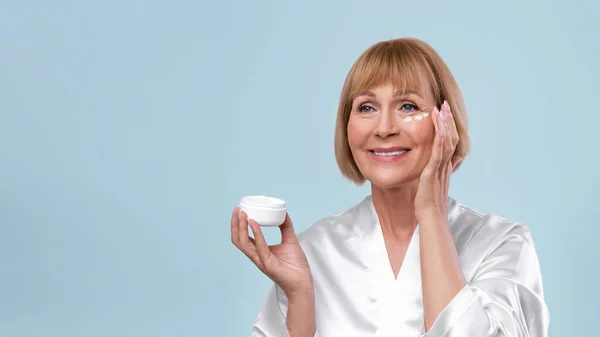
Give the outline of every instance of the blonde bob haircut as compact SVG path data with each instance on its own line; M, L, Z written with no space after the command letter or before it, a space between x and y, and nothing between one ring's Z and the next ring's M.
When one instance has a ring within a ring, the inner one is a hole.
M357 185L361 185L365 182L365 178L358 168L349 147L347 128L353 101L358 93L386 84L391 83L398 91L413 90L427 90L419 87L424 75L431 89L437 108L447 99L453 113L459 136L459 140L454 154L464 158L470 153L470 138L468 133L467 112L460 89L452 74L443 60L431 46L421 40L413 38L401 38L380 42L370 47L355 61L346 78L341 93L337 112L334 141L335 154L337 163L344 177L348 179Z

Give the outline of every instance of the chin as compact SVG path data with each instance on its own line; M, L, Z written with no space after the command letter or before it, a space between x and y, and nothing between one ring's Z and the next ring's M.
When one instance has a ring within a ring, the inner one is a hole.
M397 172L378 172L374 174L369 174L366 178L372 185L382 189L388 189L399 188L410 184L414 182L416 178Z

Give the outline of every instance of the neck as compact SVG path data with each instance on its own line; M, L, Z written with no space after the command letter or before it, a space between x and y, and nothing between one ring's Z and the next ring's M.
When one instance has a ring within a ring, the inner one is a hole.
M416 228L418 222L415 215L415 198L418 186L418 180L401 187L390 189L385 189L372 185L372 200L380 222L384 234L390 235L396 240L406 241L410 239Z

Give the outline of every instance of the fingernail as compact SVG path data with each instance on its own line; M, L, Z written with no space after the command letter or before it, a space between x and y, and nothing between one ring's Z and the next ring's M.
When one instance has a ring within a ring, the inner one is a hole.
M436 106L435 108L434 106L434 108L433 112L438 115L439 115L439 111Z

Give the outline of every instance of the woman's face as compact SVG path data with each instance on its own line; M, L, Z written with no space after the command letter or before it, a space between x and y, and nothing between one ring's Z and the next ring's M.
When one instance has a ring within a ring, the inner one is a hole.
M395 92L392 84L383 85L361 93L353 100L352 109L347 127L349 146L358 167L363 176L375 186L382 188L395 188L417 180L429 160L432 149L434 136L434 127L431 115L434 107L434 99L428 84L423 81L419 87L427 89L403 92Z

